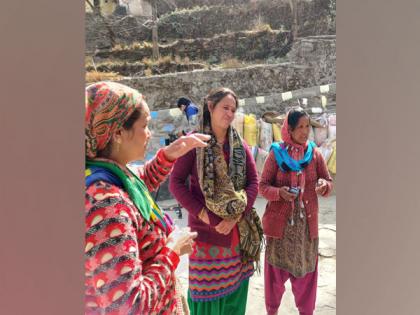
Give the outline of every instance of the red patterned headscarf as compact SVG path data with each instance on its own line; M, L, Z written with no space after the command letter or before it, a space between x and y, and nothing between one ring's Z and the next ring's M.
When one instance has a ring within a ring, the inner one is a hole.
M98 151L103 150L110 141L114 133L121 128L136 108L144 106L145 102L143 96L136 90L122 84L113 82L98 82L86 87L85 120L85 137L86 157L93 160L97 155Z

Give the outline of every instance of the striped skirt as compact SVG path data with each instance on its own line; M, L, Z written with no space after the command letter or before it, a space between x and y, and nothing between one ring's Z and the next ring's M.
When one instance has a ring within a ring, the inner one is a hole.
M243 281L248 279L254 272L254 268L252 262L244 263L241 260L239 245L239 235L238 228L234 227L232 242L230 247L223 247L197 241L194 252L190 255L189 264L189 296L193 302L204 302L213 301L227 296L235 292L241 285Z

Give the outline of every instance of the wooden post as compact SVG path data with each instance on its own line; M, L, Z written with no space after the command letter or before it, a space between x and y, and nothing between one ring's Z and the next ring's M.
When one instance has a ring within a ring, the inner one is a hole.
M152 4L152 19L153 23L152 30L153 56L154 61L159 59L158 34L157 21L157 1L154 1L150 4Z
M291 9L291 13L293 18L292 23L292 32L293 38L295 41L298 35L298 0L289 0L289 4Z

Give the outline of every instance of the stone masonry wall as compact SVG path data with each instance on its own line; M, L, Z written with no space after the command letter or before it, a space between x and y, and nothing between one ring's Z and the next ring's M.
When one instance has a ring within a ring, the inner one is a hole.
M174 11L160 17L158 27L159 38L161 43L183 38L208 38L218 34L254 29L258 24L269 24L272 29L281 29L290 30L292 25L292 16L289 2L285 0L273 0L271 1L259 1L253 4L229 6L216 6L195 8L190 10ZM298 36L302 37L316 35L335 34L335 11L330 8L331 0L303 0L298 2L298 21L299 29ZM134 42L151 41L151 30L142 25L146 18L127 16L110 16L107 20L115 34L117 43L130 44ZM103 21L90 13L86 13L85 25L86 51L90 54L96 49L111 47L108 33Z
M283 57L288 53L292 44L291 33L289 32L271 31L270 30L255 32L241 32L225 34L208 39L199 38L199 39L178 40L168 45L160 45L159 51L161 56L178 56L182 58L188 57L191 60L206 60L211 63L217 63L230 58L236 58L240 60L251 61L265 59L271 57ZM121 50L108 51L103 51L96 54L97 58L110 58L123 60L126 62L135 62L143 59L152 57L152 47L148 44L147 46Z
M330 36L315 36L304 38L300 38L294 42L291 50L287 56L289 61L292 61L297 64L307 65L314 68L316 75L316 79L319 81L335 82L336 78L336 38L335 34Z
M315 72L313 68L285 63L285 64L251 66L239 69L219 70L198 70L197 71L163 75L150 77L130 78L125 79L119 82L137 89L144 94L149 105L154 110L163 109L176 106L176 100L181 96L187 96L199 103L210 89L221 86L225 86L234 90L240 98L244 98L282 92L316 85L330 83L324 79L318 80L318 76Z
M240 98L245 98L283 92L311 86L336 82L335 36L320 36L300 39L294 43L292 49L287 56L289 63L270 65L260 65L237 69L217 70L196 70L192 72L182 72L150 77L124 79L123 83L138 89L145 95L150 106L156 110L175 106L175 100L182 95L188 96L199 102L212 87L225 86L232 88Z

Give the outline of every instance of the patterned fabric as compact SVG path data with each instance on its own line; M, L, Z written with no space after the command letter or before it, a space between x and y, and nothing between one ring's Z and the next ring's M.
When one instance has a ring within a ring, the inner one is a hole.
M288 150L288 146L283 142L275 142L271 144L270 149L274 151L276 159L280 169L284 172L290 171L299 172L303 171L304 168L309 164L313 157L313 150L316 146L315 142L309 140L308 144L307 149L304 155L303 159L298 161L290 157Z
M212 135L209 145L205 148L197 149L197 170L200 186L204 196L207 208L220 217L224 219L236 219L244 213L247 205L247 196L244 189L246 184L246 157L244 148L239 134L233 127L229 127L228 134L230 153L229 168L226 162L222 148L217 143L215 136L212 134L209 126L205 126L205 132ZM263 245L263 229L259 218L254 208L246 215L242 216L238 224L240 236L240 245L243 261L252 260L256 262L256 268L260 270L259 261L260 255Z
M166 178L168 174L172 172L174 163L176 161L168 161L165 156L163 149L159 149L156 153L154 160L146 161L144 165L136 167L133 170L137 176L143 180L147 187L150 192L155 190L159 187L161 182Z
M305 217L299 216L297 212L295 212L294 225L286 225L283 239L267 238L266 255L268 263L271 265L286 271L293 275L295 277L302 277L315 270L318 252L318 238L311 240L309 234L309 228ZM299 207L298 201L296 201L296 207Z
M90 85L86 89L85 118L85 138L86 156L91 159L96 157L98 151L104 149L109 142L113 134L122 126L137 107L141 107L145 104L142 94L131 88L121 84L113 82L100 82Z
M308 148L308 141L303 145L294 142L289 131L288 119L290 111L288 112L285 119L282 127L281 132L282 139L287 146L287 151L290 157L296 161L298 161L304 157L305 152ZM299 171L290 171L291 187L299 187L300 189L298 197L300 208L304 208L303 201L303 196L305 188L305 172ZM290 214L291 222L293 222L293 212L295 208L294 203L295 202L291 202L292 213ZM312 161L312 155L311 158Z
M206 210L209 217L210 224L206 224L197 217L205 205L205 200L200 187L198 177L196 150L192 150L178 159L171 174L169 184L169 188L172 194L185 209L188 213L188 224L192 230L198 232L197 240L210 243L216 245L228 247L231 243L231 233L225 235L219 233L213 228L223 220L211 211ZM247 198L248 202L245 214L251 210L258 193L258 177L254 160L251 152L245 141L243 143L246 154L246 177L247 181L246 188ZM226 162L229 162L230 149L227 140L223 146L223 150Z
M162 229L166 230L168 224L165 220L165 217L161 210L150 194L145 184L138 176L128 169L120 167L116 162L110 160L106 161L104 160L100 161L97 159L93 161L87 161L86 163L88 167L87 172L91 166L92 167L100 168L110 172L114 175L118 177L124 189L128 194L140 213L146 221L152 220L155 224L160 225Z
M254 270L252 262L244 263L241 259L239 240L239 233L236 227L233 232L233 239L230 247L225 247L217 246L202 242L196 242L195 251L190 255L189 266L189 290L191 299L196 302L205 302L219 299L232 293L239 288L243 280L247 279L253 274Z
M262 220L264 233L267 237L282 238L284 234L285 227L292 214L292 202L285 201L280 195L279 191L282 186L292 186L291 172L284 173L280 171L273 152L271 150L265 162L259 185L259 189L262 196L268 200L268 202ZM309 231L311 239L318 238L318 197L315 191L317 181L320 177L327 181L327 189L324 196L328 195L332 188L332 179L329 173L324 159L321 153L315 148L313 159L304 170L305 176L305 187L303 195L304 211L307 222L309 226Z
M98 314L115 315L142 314L179 315L183 314L182 307L181 294L176 289L176 280L174 272L179 262L179 257L170 249L165 246L168 232L152 221L146 221L133 203L128 193L118 186L104 181L97 181L86 188L85 204L86 226L85 269L85 314ZM151 188L157 179L159 184L164 180L171 168L168 164L161 165L157 157L145 165L146 172L140 169L139 174L143 176L153 169L160 169L161 173L152 181L147 177L142 177Z
M246 194L243 188L246 182L245 153L240 136L234 128L230 127L228 131L229 145L231 149L229 165L229 170L223 154L223 150L217 143L215 136L211 134L211 138L207 147L203 148L197 148L197 167L201 189L205 198L206 206L208 209L224 219L237 219L245 210L247 202ZM206 133L210 134L208 130Z

